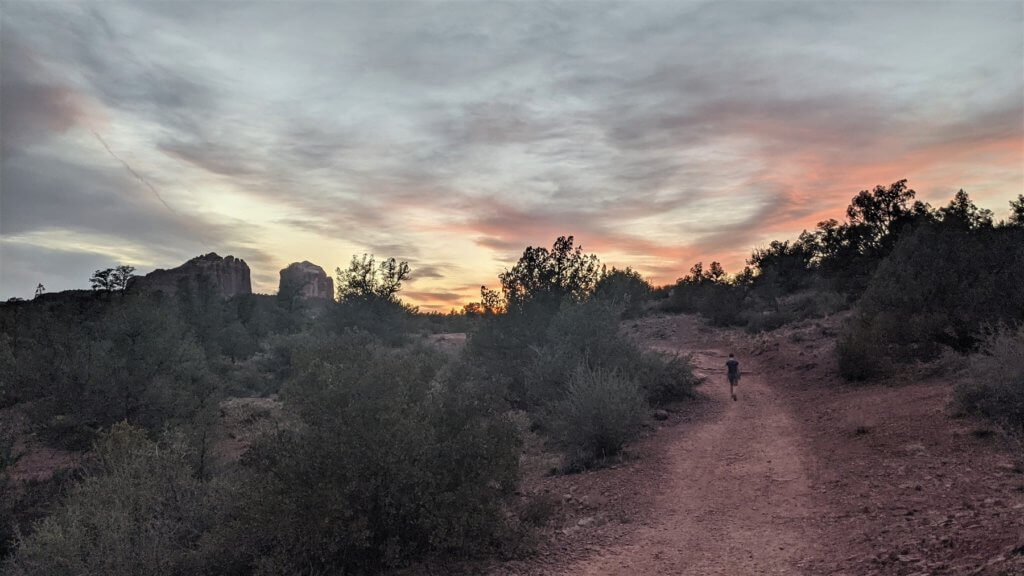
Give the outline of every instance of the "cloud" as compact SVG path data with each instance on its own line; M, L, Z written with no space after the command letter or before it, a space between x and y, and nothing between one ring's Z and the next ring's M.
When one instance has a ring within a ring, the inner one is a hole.
M48 292L52 292L70 289L88 288L88 280L95 270L112 266L109 260L103 255L81 250L57 249L9 242L4 239L0 244L0 291L4 296L4 300L13 296L24 298L31 298L38 284L42 283Z
M442 292L406 291L402 293L404 298L410 298L414 301L432 303L442 302L448 304L455 304L465 301L465 294L460 293Z
M792 236L828 214L838 216L856 191L907 177L926 198L939 198L960 186L1000 207L1023 187L1024 75L1021 35L1024 7L1014 4L908 6L897 4L704 3L528 4L519 3L333 4L148 3L124 5L50 3L5 5L1 61L3 234L38 240L50 231L67 242L52 253L106 237L134 247L138 259L170 266L200 252L236 253L250 261L258 289L273 290L279 267L304 258L336 266L363 252L409 260L416 297L433 307L489 282L528 245L550 245L555 236L569 234L610 264L633 266L659 283L674 280L698 260L721 260L735 270L752 248L771 238ZM168 212L97 145L90 128L167 199Z
M0 149L4 158L12 157L29 147L53 134L63 133L82 121L88 114L89 105L82 96L56 78L23 43L15 32L7 30L0 37L0 103Z

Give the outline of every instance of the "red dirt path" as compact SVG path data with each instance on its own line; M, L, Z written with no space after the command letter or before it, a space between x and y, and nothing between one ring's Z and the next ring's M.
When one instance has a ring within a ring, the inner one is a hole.
M832 358L837 319L806 322L766 336L753 337L737 331L708 329L690 316L647 318L629 326L642 340L659 349L694 353L697 366L709 379L703 387L704 399L683 409L637 445L621 466L578 475L530 477L523 488L528 494L546 492L560 499L559 515L534 558L496 567L495 574L625 575L642 574L743 575L749 574L916 575L934 574L1024 575L1024 473L997 435L988 434L984 422L953 418L948 407L952 384L939 378L912 385L851 387L838 381ZM737 403L730 400L723 375L725 356L734 349L744 370Z

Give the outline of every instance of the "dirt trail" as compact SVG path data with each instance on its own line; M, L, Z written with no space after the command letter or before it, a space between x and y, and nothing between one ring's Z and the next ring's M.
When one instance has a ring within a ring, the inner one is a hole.
M985 421L956 416L951 409L954 374L935 369L933 375L894 376L889 382L862 386L847 386L838 378L834 347L844 317L804 321L766 335L754 336L735 330L710 329L694 317L666 316L634 321L629 328L643 344L668 351L693 352L696 366L707 381L701 388L702 400L683 406L646 438L631 446L631 456L622 466L571 476L545 478L536 488L564 496L563 517L533 563L507 565L501 575L669 575L990 576L1024 576L1024 467L1017 449L1000 440ZM723 367L729 350L737 352L744 372L737 403L730 400Z
M799 429L768 381L771 376L753 359L743 358L743 374L735 403L730 397L723 375L728 343L704 341L687 342L700 373L709 378L702 391L708 396L709 416L698 421L669 447L667 465L654 497L654 513L623 539L589 557L568 566L562 573L575 575L692 574L712 575L765 574L792 574L804 572L803 561L815 555L818 542L810 520L820 515L803 466L803 443L799 436ZM658 346L676 351L676 344Z

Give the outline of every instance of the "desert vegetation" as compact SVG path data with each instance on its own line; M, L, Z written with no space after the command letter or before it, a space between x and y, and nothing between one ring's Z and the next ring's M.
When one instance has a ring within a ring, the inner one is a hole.
M133 289L130 265L96 271L90 291L49 294L0 306L0 548L3 574L363 574L387 572L437 560L518 553L543 504L514 509L525 434L537 435L563 459L556 473L574 473L612 461L639 436L653 409L688 400L700 383L690 359L646 350L620 328L623 320L654 313L696 313L712 324L763 333L797 320L844 312L846 319L836 347L839 370L849 381L866 381L953 353L972 367L957 386L957 405L1019 434L1024 416L1024 196L1013 203L1011 217L1000 223L961 191L944 208L932 209L901 181L861 192L852 199L844 221L826 220L811 231L755 249L742 272L729 275L718 262L696 264L674 284L655 288L632 268L608 268L566 235L547 246L531 247L459 314L422 314L401 299L402 282L411 274L407 263L363 254L336 271L337 299L314 302L300 297L301 286L284 287L276 297L246 294L224 298L203 282L181 284L173 295ZM225 432L218 422L228 397L270 398L282 407L282 415L252 414L267 424L232 458L217 450ZM78 458L68 473L14 483L9 473L33 442ZM437 350L422 335L431 332L466 332L466 346L453 354Z
M963 354L978 350L984 326L991 324L1016 324L1024 320L1024 301L1018 288L1024 284L1024 227L1020 226L1024 196L1011 203L1010 218L994 223L991 211L978 207L962 189L946 205L937 209L915 199L916 194L903 180L861 192L851 200L844 223L833 219L820 222L815 230L803 232L796 240L772 241L767 247L755 249L742 272L731 276L715 261L706 270L700 262L674 284L655 292L661 310L702 314L712 325L743 326L754 332L770 330L799 319L819 317L849 308L852 313L838 345L840 372L849 380L867 380L892 371L894 365L933 360L948 348Z
M174 293L134 289L128 265L96 272L93 289L4 304L0 318L0 403L5 415L0 454L4 510L3 574L272 574L381 573L427 561L515 553L527 539L532 514L514 509L524 434L529 427L564 458L564 472L590 467L616 456L639 433L653 406L687 398L698 383L686 359L646 352L618 329L621 317L641 314L650 286L632 270L609 270L565 236L550 248L531 248L499 278L501 291L482 289L482 299L461 314L423 315L400 299L401 284L411 271L405 262L363 255L337 271L337 299L316 301L300 297L302 286L290 286L275 297L247 294L223 298L208 281L180 282ZM247 418L268 420L235 459L222 456L224 400L230 397L268 397L283 408L278 418L256 411ZM70 471L33 482L8 482L7 474L21 454L37 446L82 458ZM425 343L423 332L469 329L469 345L453 356Z
M1012 429L1020 427L1019 395L1024 386L1018 367L1022 350L1019 329L1024 320L1024 194L1010 203L1010 217L997 223L991 211L977 206L962 189L946 205L936 208L915 199L917 193L903 180L856 194L847 208L845 222L829 218L793 240L772 241L767 247L754 249L743 271L731 276L715 261L706 270L700 262L674 284L654 291L657 304L664 311L699 313L714 325L743 326L753 332L769 331L799 319L821 317L838 311L849 310L836 350L840 374L850 382L863 382L884 378L947 354L958 355L973 366L959 386L959 402L969 411L994 418Z

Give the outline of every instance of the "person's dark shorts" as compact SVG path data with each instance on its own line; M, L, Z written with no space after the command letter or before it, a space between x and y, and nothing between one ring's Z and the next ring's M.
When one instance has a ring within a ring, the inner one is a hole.
M731 385L735 385L738 384L739 378L739 374L728 374L728 379Z

